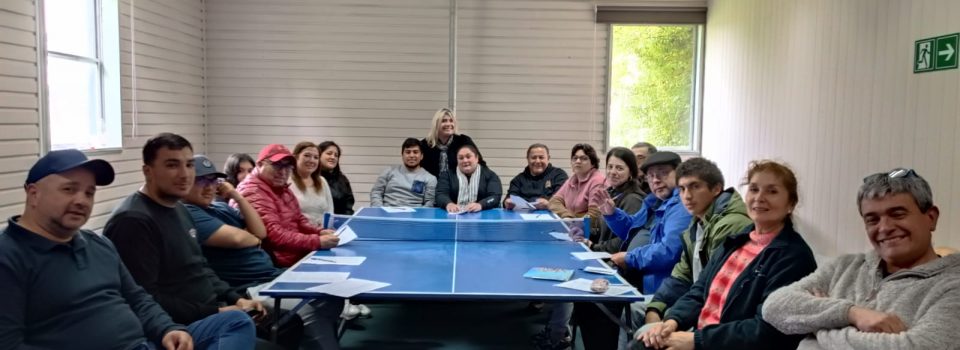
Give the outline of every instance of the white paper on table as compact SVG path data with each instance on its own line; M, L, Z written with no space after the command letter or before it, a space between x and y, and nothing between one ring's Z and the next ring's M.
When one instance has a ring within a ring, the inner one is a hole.
M349 272L308 272L286 271L275 280L277 282L291 282L314 283L328 283L346 280L349 276Z
M593 266L588 266L583 269L584 271L597 274L611 275L615 275L617 270L605 268Z
M540 220L551 220L554 218L549 214L525 213L522 213L520 214L519 214L523 220L531 221Z
M316 287L308 288L308 290L327 294L344 298L348 298L358 294L367 292L386 287L390 285L389 283L360 279L349 279L340 281Z
M416 210L412 208L408 207L381 207L382 210L388 213L402 213L415 212Z
M348 226L344 225L339 231L335 233L340 239L338 246L342 246L358 238L357 234Z
M588 292L591 292L592 280L581 278L571 280L563 283L557 284L554 286L565 288ZM613 296L620 295L635 290L633 287L620 285L610 285L604 295Z
M606 252L571 252L572 255L579 260L587 260L602 259L609 258L612 256Z
M304 260L303 263L307 264L326 265L345 265L354 266L361 265L365 261L366 257L358 256L316 256L316 255Z
M527 201L523 198L516 195L510 195L509 197L511 201L517 209L532 210L536 209L535 205Z
M569 241L573 241L568 233L560 232L549 232L548 234L553 237L559 240Z

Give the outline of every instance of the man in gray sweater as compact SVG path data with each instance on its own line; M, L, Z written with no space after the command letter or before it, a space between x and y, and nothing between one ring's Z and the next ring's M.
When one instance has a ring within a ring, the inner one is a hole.
M875 249L867 253L843 256L795 283L772 293L764 304L762 312L766 321L786 334L810 334L800 345L799 349L960 349L960 336L956 332L960 324L960 255L939 256L934 252L931 237L938 220L939 210L933 203L932 192L927 182L912 170L895 168L892 172L871 175L866 178L858 193L859 209L865 225L868 239Z
M434 206L437 179L420 166L423 155L419 141L413 138L407 138L402 145L401 152L403 165L395 165L387 169L379 176L370 193L370 207L430 207Z

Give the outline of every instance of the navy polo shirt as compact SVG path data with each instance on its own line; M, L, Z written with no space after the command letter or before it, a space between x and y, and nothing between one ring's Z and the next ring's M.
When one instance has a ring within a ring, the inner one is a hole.
M174 323L171 319L143 288L136 284L109 240L85 230L80 231L66 244L49 240L18 225L19 215L9 219L7 228L0 234L0 326L0 349L42 348L49 349L129 349L148 340L157 344L168 331L186 328Z

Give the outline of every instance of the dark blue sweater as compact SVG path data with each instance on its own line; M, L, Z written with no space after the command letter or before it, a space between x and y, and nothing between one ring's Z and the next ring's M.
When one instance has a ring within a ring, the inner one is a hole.
M0 326L0 349L129 349L146 341L159 343L165 333L185 327L174 323L171 319L143 288L136 284L111 243L106 239L88 231L81 231L67 244L56 243L29 231L17 224L18 216L9 220L6 230L0 234Z

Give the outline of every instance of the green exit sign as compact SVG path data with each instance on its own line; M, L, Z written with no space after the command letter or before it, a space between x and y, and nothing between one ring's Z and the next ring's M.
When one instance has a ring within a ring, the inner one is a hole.
M937 37L922 39L915 42L914 69L914 73L918 73L952 69L958 68L958 48L958 42L960 38L960 33L954 33Z

